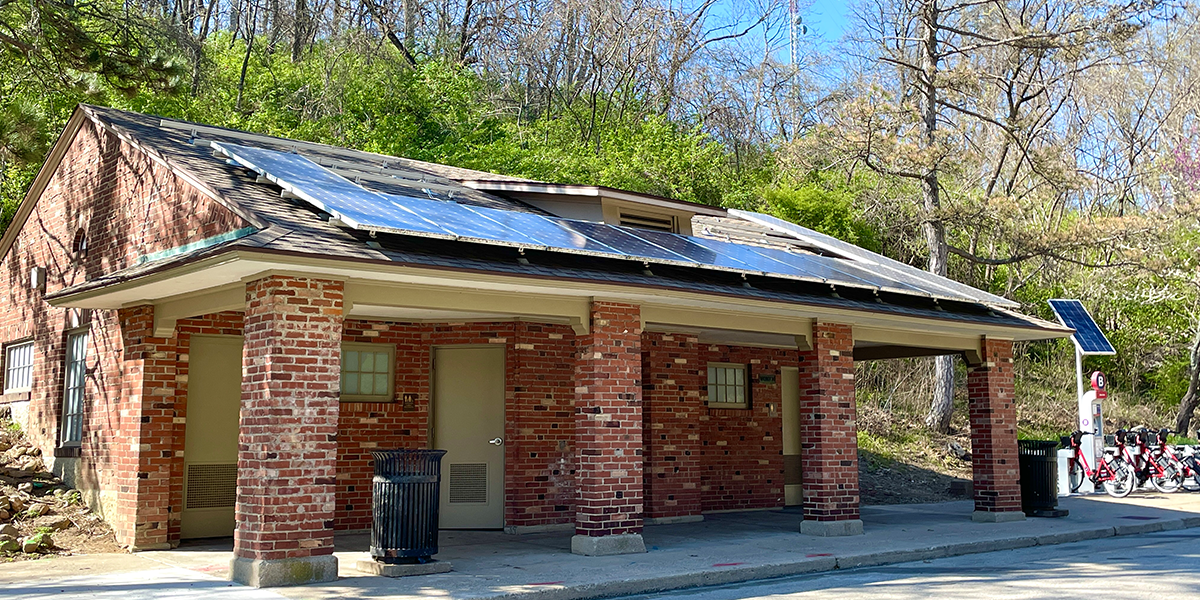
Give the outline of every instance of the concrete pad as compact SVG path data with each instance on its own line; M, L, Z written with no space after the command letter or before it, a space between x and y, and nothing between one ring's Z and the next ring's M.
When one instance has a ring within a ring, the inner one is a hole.
M425 575L450 572L452 568L451 562L433 561L421 564L388 564L370 560L360 560L355 563L358 570L369 574L387 577L401 577Z
M330 555L271 560L254 560L236 557L231 562L231 581L258 588L269 587L281 587L335 581L338 575L338 562L337 557Z
M993 512L987 511L974 511L972 515L972 521L982 523L1005 523L1026 520L1026 515L1020 511Z
M592 537L593 536L574 535L571 540L571 550L573 554L588 556L607 556L612 555L646 553L646 549L642 535L638 534L621 534Z
M863 520L823 521L807 520L801 521L800 534L822 537L833 537L863 535Z

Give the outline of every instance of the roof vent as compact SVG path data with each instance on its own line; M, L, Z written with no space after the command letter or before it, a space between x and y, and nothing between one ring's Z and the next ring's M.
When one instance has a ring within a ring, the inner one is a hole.
M619 217L619 225L623 226L661 231L672 233L677 232L676 220L673 216L630 213L621 210Z

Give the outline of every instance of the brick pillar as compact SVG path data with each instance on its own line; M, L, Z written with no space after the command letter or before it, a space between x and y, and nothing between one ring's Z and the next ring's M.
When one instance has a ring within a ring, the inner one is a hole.
M578 456L577 482L576 534L572 539L572 551L577 554L600 555L646 552L642 537L643 515L641 341L640 307L632 305L595 301L591 305L590 332L576 339L579 352L575 374L576 451Z
M812 350L801 353L800 378L801 430L802 442L801 453L803 497L803 517L801 533L823 536L857 535L863 532L859 511L859 495L856 415L852 328L848 325L813 322Z
M1012 341L984 338L981 343L981 363L970 367L967 385L968 389L975 510L973 516L974 521L995 522L1022 520L1026 517L1021 509L1012 350Z
M645 333L642 339L643 410L645 512L647 523L668 523L702 521L700 489L700 449L699 417L703 408L700 397L703 376L697 337L690 334Z
M170 493L175 409L176 363L174 339L154 337L154 308L150 304L118 310L123 346L121 396L126 407L123 429L128 437L121 446L119 463L118 514L113 525L118 542L134 551L169 548Z
M340 355L343 321L343 282L272 275L247 284L244 329L242 401L239 438L238 487L232 580L257 587L289 585L337 579L337 559L332 555L336 486L336 458L339 408Z

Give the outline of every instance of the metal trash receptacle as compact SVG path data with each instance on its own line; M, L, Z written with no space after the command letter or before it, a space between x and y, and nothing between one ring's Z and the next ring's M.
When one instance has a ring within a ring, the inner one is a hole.
M1018 440L1018 455L1022 509L1027 516L1036 517L1063 517L1070 513L1066 510L1057 508L1058 500L1058 463L1056 451L1060 443L1056 441L1028 440Z
M438 550L440 463L446 450L384 450L371 452L374 459L373 498L373 518L370 553L375 561L390 564L428 563Z

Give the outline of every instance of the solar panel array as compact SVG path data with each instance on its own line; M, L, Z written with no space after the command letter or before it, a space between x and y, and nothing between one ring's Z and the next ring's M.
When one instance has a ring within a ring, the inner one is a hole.
M213 149L233 162L278 185L285 193L304 200L349 227L364 230L607 257L777 277L920 296L972 302L980 300L916 278L879 270L875 264L663 232L461 204L451 201L389 194L369 190L297 154L220 142L211 142Z
M1116 355L1115 349L1079 300L1069 299L1052 299L1048 301L1052 309L1062 324L1075 330L1071 337L1083 355Z
M1018 307L1019 303L966 285L948 278L939 276L906 264L869 251L831 236L785 221L776 217L759 213L730 209L730 214L784 233L822 250L852 258L872 266L874 271L912 285L951 297L959 297L964 300L999 306Z

